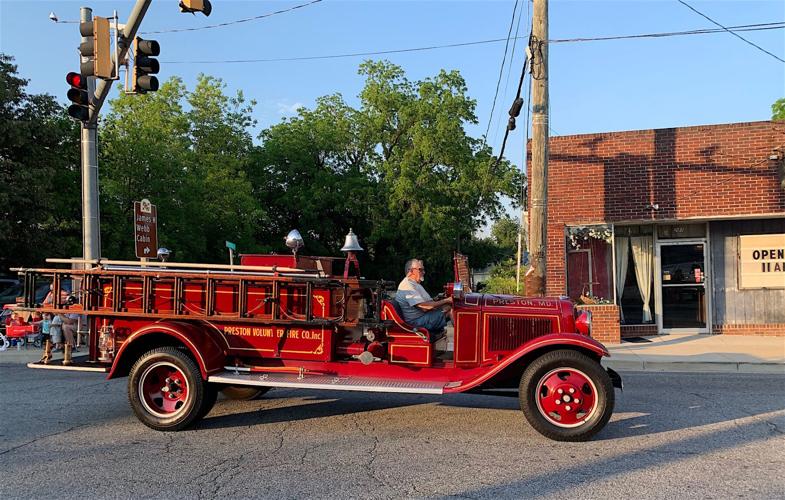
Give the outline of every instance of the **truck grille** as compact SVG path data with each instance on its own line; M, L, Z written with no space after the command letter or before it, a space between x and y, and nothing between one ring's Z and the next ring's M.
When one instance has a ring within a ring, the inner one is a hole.
M546 334L551 333L551 320L547 318L515 317L500 316L491 316L489 319L489 351L510 351L535 338Z

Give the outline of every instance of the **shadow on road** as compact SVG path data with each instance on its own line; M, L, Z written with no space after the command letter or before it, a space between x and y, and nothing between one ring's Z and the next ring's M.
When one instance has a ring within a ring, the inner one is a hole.
M785 409L785 399L781 397L761 398L761 393L766 392L757 376L737 374L725 381L725 387L704 388L699 377L688 374L671 374L682 390L670 392L647 386L647 374L627 375L626 392L616 391L616 404L614 415L603 431L592 439L599 441L620 439L694 428L777 412ZM388 409L429 405L495 411L519 411L518 397L507 397L465 394L441 396L401 394L373 394L331 391L270 391L262 400L242 403L242 411L216 415L215 411L198 426L205 429L268 424L325 418ZM732 398L727 395L748 393L749 405L742 396ZM218 405L230 405L238 402L226 401ZM784 378L777 384L783 387Z
M227 405L257 408L249 411L235 411L227 414L215 415L215 410L197 425L199 429L207 429L240 427L317 419L432 403L439 400L431 396L408 395L394 395L386 394L377 398L370 397L366 394L349 393L333 391L314 391L310 394L303 396L304 391L289 391L281 392L271 391L259 400L246 402L226 400L217 402L217 409Z

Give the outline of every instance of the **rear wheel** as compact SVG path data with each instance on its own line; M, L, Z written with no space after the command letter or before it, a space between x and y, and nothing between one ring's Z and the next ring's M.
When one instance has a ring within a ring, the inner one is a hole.
M203 379L196 363L185 353L173 347L162 347L150 351L141 356L131 369L128 384L129 401L136 416L147 426L160 431L175 431L188 427L201 418L209 411L215 401L215 396L210 394L211 390Z
M224 386L221 390L222 394L228 399L233 400L252 400L262 396L269 391L270 387L228 386Z
M602 429L610 418L614 405L614 394L611 379L598 362L581 353L571 350L557 350L545 354L537 359L525 370L521 379L519 393L521 408L527 420L538 432L551 439L559 441L586 441Z

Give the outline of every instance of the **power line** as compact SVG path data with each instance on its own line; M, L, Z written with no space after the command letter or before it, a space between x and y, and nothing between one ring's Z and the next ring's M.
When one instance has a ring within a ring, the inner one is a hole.
M505 86L502 95L505 100L508 94L508 90L512 67L512 63L515 59L517 43L521 22L523 18L523 6L522 4L518 17L510 58L510 63L507 67L507 75L505 78ZM495 143L503 114L500 113L497 117L495 127L493 139L492 143ZM526 14L527 24L529 21L529 9L531 2L525 0L526 10Z
M699 11L684 1L682 0L677 0L682 4L694 12L708 20L714 24L720 27L724 30L740 39L748 44L773 57L779 61L785 63L785 60L774 54L766 50L736 33L732 31L716 21Z
M312 1L265 14L226 22L217 24L198 27L186 28L178 28L166 30L142 32L141 34L157 34L197 31L217 28L254 21L289 12L315 4L323 1L321 0L312 0Z
M510 110L510 119L506 128L501 147L500 152L495 163L494 167L500 163L504 153L509 134L515 127L515 119L520 112L521 106L523 103L521 97L521 93L526 74L526 70L529 63L528 53L524 60L518 85L516 94L516 98ZM532 40L532 36L530 32L530 45ZM527 118L527 128L528 126L528 116Z
M398 53L404 53L471 46L498 43L508 40L505 38L499 38L485 40L410 48L378 51L359 52L327 55L273 58L253 59L215 60L167 61L161 61L167 64L223 64L248 63L286 62L344 58L383 55ZM721 33L727 29L714 29L710 28L676 32L640 34L586 38L556 39L549 40L549 44L616 40L646 38L658 38L676 36ZM775 23L769 23L733 26L726 28L737 31L759 31L785 28L785 21ZM520 40L527 37L515 37Z
M627 39L654 38L659 38L675 36L721 33L727 31L726 29L708 28L682 31L626 35L621 35L597 37L585 38L553 39L549 40L549 44L599 41L607 41ZM785 28L785 22L775 22L771 23L764 23L732 26L727 28L736 31L756 31L776 29L781 29Z
M514 6L506 40L503 58L498 77L490 114L484 137L484 142L487 141L487 137L490 129L501 82L508 51L509 43L512 37L512 32L515 21L516 13L518 5L518 0L515 0Z

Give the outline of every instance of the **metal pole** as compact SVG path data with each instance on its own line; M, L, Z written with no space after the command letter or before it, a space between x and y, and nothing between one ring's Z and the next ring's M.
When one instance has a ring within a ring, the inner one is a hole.
M88 123L81 126L81 157L83 240L83 259L90 260L100 258L100 227L98 193L98 175L97 152L97 125Z
M548 82L548 0L533 0L532 53L532 161L530 185L531 189L531 214L530 243L529 247L531 262L531 267L527 273L525 282L527 295L544 296L546 292L547 230L547 194L549 137L548 113L549 107Z
M100 228L98 198L97 133L97 125L93 122L81 124L81 176L82 208L83 258L89 260L100 257ZM83 6L80 10L80 22L92 22L92 9ZM87 82L88 98L93 101L95 93L95 77L90 77ZM83 36L82 41L86 41Z

